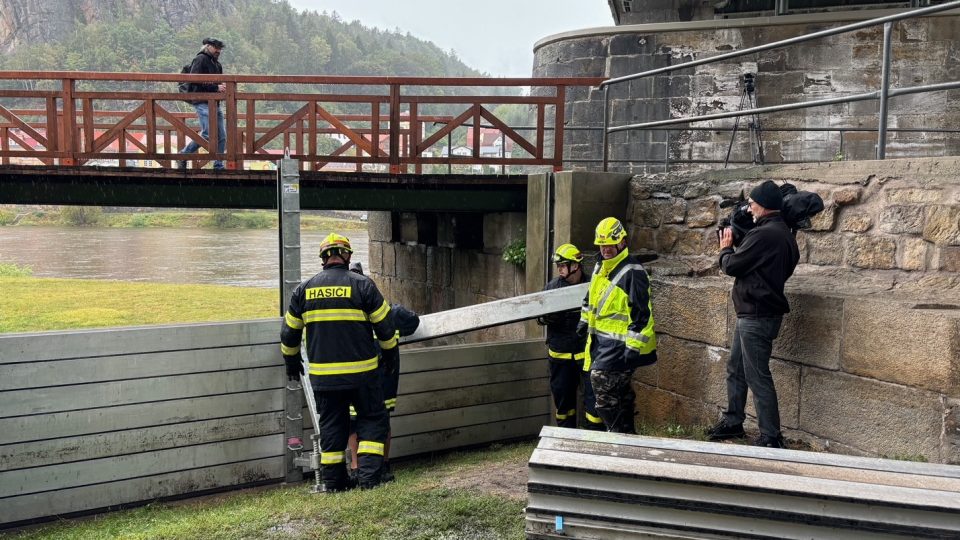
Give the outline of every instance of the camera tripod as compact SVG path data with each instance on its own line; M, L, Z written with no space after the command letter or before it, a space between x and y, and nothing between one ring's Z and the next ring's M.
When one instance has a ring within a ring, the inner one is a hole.
M762 130L759 114L755 113L748 115L747 127L749 131L752 160L754 164L764 164L765 160L763 151ZM751 73L747 73L743 75L743 89L740 102L737 111L756 108L756 94L755 75ZM724 162L724 169L728 166L729 160L742 116L737 116L735 122Z

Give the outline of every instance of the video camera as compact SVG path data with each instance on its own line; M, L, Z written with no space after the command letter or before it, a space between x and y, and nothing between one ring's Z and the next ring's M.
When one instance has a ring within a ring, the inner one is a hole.
M783 200L781 215L792 233L811 227L811 218L824 209L823 200L818 194L806 191L798 191L794 185L785 183L779 187ZM737 199L724 199L720 204L720 208L733 208L729 216L722 218L718 226L718 238L725 227L731 227L733 232L733 246L738 247L747 233L756 226L752 216L749 211L749 205L742 191Z

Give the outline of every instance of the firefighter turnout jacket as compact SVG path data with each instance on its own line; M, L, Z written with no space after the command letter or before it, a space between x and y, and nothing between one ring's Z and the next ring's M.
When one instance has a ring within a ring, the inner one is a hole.
M586 338L577 333L577 328L581 315L575 311L551 314L541 318L546 325L546 342L550 358L557 359L583 360ZM564 278L558 277L548 282L545 287L545 291L571 286Z
M285 316L281 334L281 351L284 356L299 355L302 333L306 329L306 345L312 386L318 390L338 390L358 387L364 377L376 375L380 347L385 351L396 348L398 341L393 317L388 316L391 309L372 280L350 271L345 264L330 264L321 272L301 284L295 289Z
M629 249L623 249L615 258L603 260L596 267L582 308L578 332L588 334L584 370L624 371L656 362L656 340L649 279L638 257L629 255Z

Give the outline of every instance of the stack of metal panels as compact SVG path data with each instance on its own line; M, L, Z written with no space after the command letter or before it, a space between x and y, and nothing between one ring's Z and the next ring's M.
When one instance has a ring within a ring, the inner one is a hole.
M603 539L643 538L775 538L779 539L960 538L960 467L789 450L759 448L742 445L666 439L544 427L539 445L529 461L528 506L526 510L527 539L578 538Z

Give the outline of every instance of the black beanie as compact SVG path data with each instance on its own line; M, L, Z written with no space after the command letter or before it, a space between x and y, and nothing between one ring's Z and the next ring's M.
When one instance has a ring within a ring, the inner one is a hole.
M768 180L754 188L750 193L750 198L755 202L764 208L770 210L781 210L783 203L783 197L777 185L772 181Z

